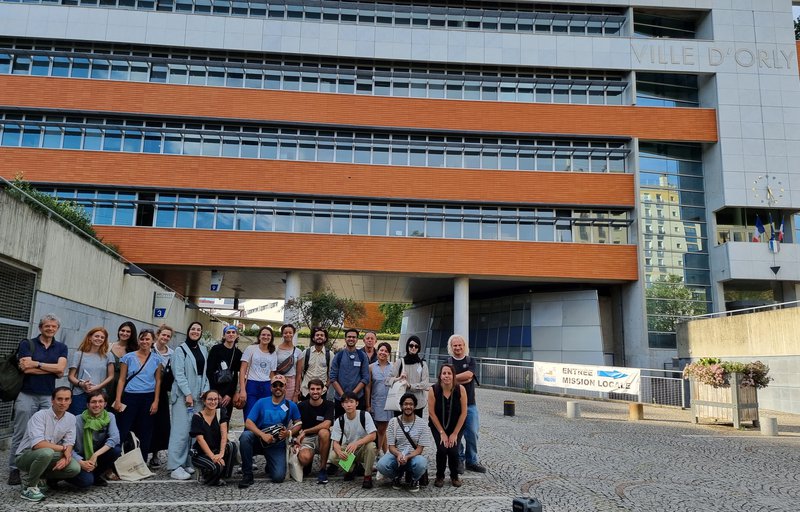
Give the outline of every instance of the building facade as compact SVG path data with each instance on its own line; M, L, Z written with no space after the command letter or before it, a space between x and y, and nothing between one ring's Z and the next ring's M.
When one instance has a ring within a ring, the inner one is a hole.
M467 333L475 356L660 367L675 357L675 322L683 317L721 310L746 300L794 300L800 283L800 245L795 244L794 213L800 209L800 84L790 0L738 0L489 2L198 0L42 0L22 3L0 0L0 173L7 178L20 174L43 190L84 204L99 232L129 258L187 297L286 298L323 287L368 302L411 302L403 332L421 334L429 355L440 353L452 332ZM779 252L765 242L770 235L784 239ZM751 242L758 216L767 232Z

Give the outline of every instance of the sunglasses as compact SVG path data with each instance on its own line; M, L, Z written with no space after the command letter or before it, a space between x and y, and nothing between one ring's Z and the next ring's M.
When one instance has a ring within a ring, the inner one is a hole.
M409 348L420 348L420 345L416 344L412 344L414 343L408 345Z
M272 387L278 387L282 388L286 386L282 383L280 382L276 382L272 384Z

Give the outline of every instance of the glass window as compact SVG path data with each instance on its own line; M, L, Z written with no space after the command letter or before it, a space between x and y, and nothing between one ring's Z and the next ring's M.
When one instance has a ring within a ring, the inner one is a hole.
M22 144L23 147L32 147L37 148L40 146L41 138L41 127L32 125L26 125L23 127Z
M61 137L62 133L60 128L56 127L46 127L44 131L43 146L45 148L52 148L59 149L61 146Z

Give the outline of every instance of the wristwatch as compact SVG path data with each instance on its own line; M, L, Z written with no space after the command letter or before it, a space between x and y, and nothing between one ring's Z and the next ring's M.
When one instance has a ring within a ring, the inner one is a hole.
M40 369L41 369L42 365L42 363L41 362L37 362L37 368Z

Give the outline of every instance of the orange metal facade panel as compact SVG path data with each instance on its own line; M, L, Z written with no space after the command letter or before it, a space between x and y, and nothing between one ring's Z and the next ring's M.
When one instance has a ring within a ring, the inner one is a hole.
M0 76L0 105L10 107L160 115L257 120L281 122L486 132L504 132L637 137L650 140L717 142L716 113L714 109L512 103L380 97L355 95L221 88L22 76Z
M129 260L143 265L284 269L351 272L384 272L436 276L465 275L553 280L608 281L633 281L637 279L636 246L562 243L429 239L283 233L97 226L96 230L105 240L117 244ZM292 251L274 251L268 247L293 247ZM220 246L240 248L239 250L219 251ZM153 250L158 247L168 247L168 250Z
M331 195L346 197L363 197L544 204L634 206L635 200L633 175L627 174L606 174L506 171L381 166L202 157L19 148L0 148L0 158L5 164L0 173L9 178L22 171L27 181L92 185L97 184L144 187L203 189L218 191L251 191L294 194Z

